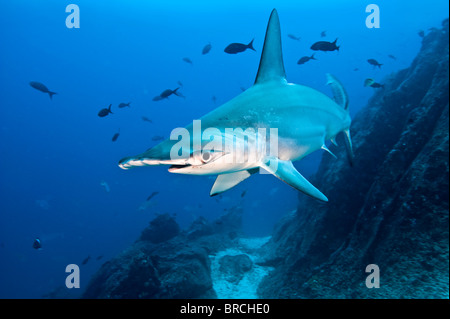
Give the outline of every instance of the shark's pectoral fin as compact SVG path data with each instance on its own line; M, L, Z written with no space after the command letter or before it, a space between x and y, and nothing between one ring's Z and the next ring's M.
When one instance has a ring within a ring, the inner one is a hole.
M262 169L263 168L284 182L302 192L312 197L322 201L328 201L327 197L323 194L308 181L296 170L291 161L284 161L279 159L275 157L270 157L265 160L261 165Z
M226 191L230 189L249 177L260 169L256 168L256 169L247 170L224 174L218 175L216 180L210 192L210 196L214 196Z

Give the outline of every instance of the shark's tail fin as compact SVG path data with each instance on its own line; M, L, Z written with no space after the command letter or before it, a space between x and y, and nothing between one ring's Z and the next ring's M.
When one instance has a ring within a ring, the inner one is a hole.
M253 43L254 39L252 39L252 40L247 46L248 48L254 51L256 51L253 46Z
M337 78L330 74L326 74L327 81L327 85L330 85L334 98L335 102L346 110L348 111L349 99L347 94L346 91L343 86Z
M331 87L334 97L335 102L339 105L343 107L349 113L349 99L347 94L343 86L337 78L330 74L327 74L327 84ZM347 154L347 156L350 166L353 166L353 154L351 138L349 128L343 130L344 135L344 142Z
M56 94L58 93L54 92L49 91L48 93L51 100L52 100L52 96L55 94Z

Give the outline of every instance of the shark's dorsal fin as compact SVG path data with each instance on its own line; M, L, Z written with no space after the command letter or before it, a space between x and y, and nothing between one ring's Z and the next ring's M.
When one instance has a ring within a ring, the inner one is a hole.
M261 165L261 167L281 180L289 185L306 194L312 197L322 201L327 202L328 200L326 196L322 193L315 187L305 178L296 170L291 161L284 161L279 159L275 157L268 157Z
M272 81L280 81L285 82L286 78L282 54L281 33L279 19L276 9L273 9L269 19L265 37L264 45L261 56L258 72L256 77L255 84L259 84Z
M218 175L216 180L210 192L210 196L214 196L226 191L226 190L230 189L249 177L258 171L258 168L255 169L247 170L224 174Z

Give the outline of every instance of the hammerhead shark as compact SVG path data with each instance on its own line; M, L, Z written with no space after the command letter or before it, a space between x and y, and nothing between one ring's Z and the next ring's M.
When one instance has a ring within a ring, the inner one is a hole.
M284 182L309 196L322 201L328 201L327 197L323 194L298 172L292 163L303 158L316 150L323 149L331 153L325 144L329 139L334 145L336 136L343 133L348 159L352 165L353 154L349 128L351 123L348 107L348 97L342 85L334 76L327 74L327 82L333 91L334 99L309 87L287 82L283 63L280 25L277 10L273 9L268 24L258 71L254 85L234 98L184 128L178 128L172 131L170 138L138 155L124 158L118 163L121 168L126 169L137 166L162 165L171 165L168 172L197 175L218 175L210 193L211 196L219 194L235 186L258 171L272 174Z

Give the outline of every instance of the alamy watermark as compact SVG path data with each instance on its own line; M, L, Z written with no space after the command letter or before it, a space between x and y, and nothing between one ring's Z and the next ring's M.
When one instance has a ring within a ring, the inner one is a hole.
M170 159L181 164L200 165L205 165L211 162L224 165L231 164L235 165L242 164L247 164L249 165L261 163L268 158L278 158L278 128L257 128L249 127L244 130L243 128L227 128L221 129L214 127L208 127L202 131L201 120L193 120L192 131L185 128L177 128L173 130L170 135L170 140L178 141L172 147L170 151ZM276 172L277 161L269 161L265 164Z
M370 273L366 278L366 279L365 283L367 288L380 288L380 270L378 266L379 265L373 264L368 264L365 269L366 273Z

